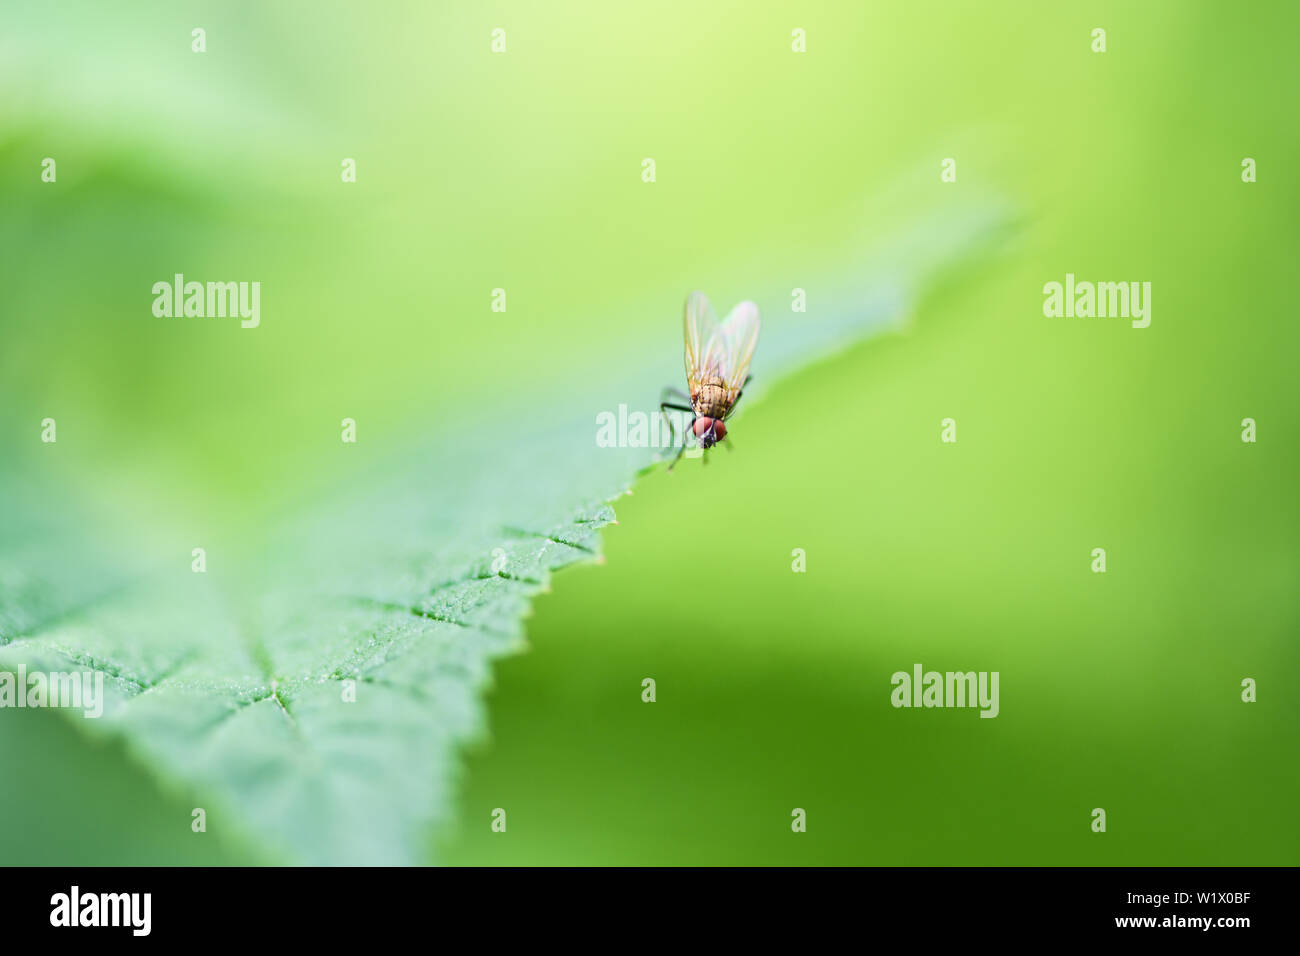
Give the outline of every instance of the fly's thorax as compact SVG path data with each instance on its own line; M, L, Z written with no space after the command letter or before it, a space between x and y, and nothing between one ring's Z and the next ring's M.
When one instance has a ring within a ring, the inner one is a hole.
M696 390L692 393L692 405L697 415L715 419L724 418L729 410L731 404L730 391L721 378L710 378L700 383Z

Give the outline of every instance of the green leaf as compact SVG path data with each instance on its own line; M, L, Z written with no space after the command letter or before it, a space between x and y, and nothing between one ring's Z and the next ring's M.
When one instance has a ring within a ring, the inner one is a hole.
M496 404L478 403L356 475L330 498L307 494L302 512L285 514L255 538L235 531L216 541L211 517L193 519L193 542L150 515L117 514L124 495L98 489L99 470L72 476L44 460L73 446L136 458L92 432L95 420L141 422L148 397L174 403L192 368L175 359L198 335L223 336L208 365L263 361L265 374L282 374L273 327L258 330L260 357L222 329L144 325L148 284L209 252L241 249L248 223L348 216L316 212L320 196L286 173L320 161L299 136L262 135L238 153L233 171L219 169L206 148L247 132L249 95L235 96L241 72L227 59L193 60L183 28L160 22L140 55L168 51L169 83L135 72L128 102L148 105L125 119L127 147L116 146L117 119L60 158L60 182L75 189L42 192L28 158L45 154L45 121L96 112L54 95L30 101L0 142L10 180L26 182L0 235L0 248L26 279L8 294L14 313L41 314L68 261L79 263L87 300L60 301L65 311L102 309L128 343L97 339L143 357L114 379L84 374L33 324L0 384L15 415L0 467L0 669L101 672L108 696L102 719L58 711L87 736L112 737L168 791L185 790L206 809L209 829L241 833L273 859L314 863L401 863L426 859L432 830L448 814L460 747L484 731L481 699L494 659L523 647L523 617L555 569L599 555L601 530L615 517L610 505L657 456L649 449L598 447L595 415L620 407L655 413L661 387L682 384L680 313L663 314L652 337L615 338L601 364L561 370L572 384L562 394L517 395L503 381ZM789 288L744 288L765 308L764 327L739 423L774 377L899 320L938 271L982 250L1008 217L1001 207L945 204L945 210L878 241L853 275L822 277L809 313L791 313ZM60 443L32 451L34 425L48 411L26 400L39 384L66 405L83 389L83 415L59 417ZM305 312L327 266L309 249L300 270L281 268L279 294ZM120 64L133 48L95 38L81 45ZM136 257L120 253L123 231L152 237ZM175 413L184 422L209 420L219 411L200 406ZM217 269L263 268L266 260L229 257ZM243 104L236 112L194 111L194 101ZM216 88L194 78L209 63L225 77ZM193 546L206 548L206 572L191 571ZM199 446L230 448L230 437L209 432ZM308 202L265 203L287 187ZM302 233L285 229L265 241L302 242ZM229 42L262 42L259 31L242 31ZM383 218L366 226L372 240L389 230ZM299 111L283 110L266 126L289 122ZM171 514L202 507L182 497ZM93 99L99 87L83 82L74 89ZM142 142L168 161L139 156Z
M456 778L456 749L483 730L481 695L495 658L521 649L529 602L558 568L599 555L601 529L614 519L612 502L658 454L657 450L597 447L594 413L624 404L655 410L659 387L681 378L678 319L665 316L662 337L604 369L607 381L588 375L583 395L511 418L484 417L412 445L402 460L359 476L346 492L269 532L251 555L208 549L205 573L195 573L186 552L165 569L130 567L134 535L92 515L68 515L83 490L30 479L40 471L29 461L8 470L0 540L0 666L31 671L93 670L105 674L107 702L102 719L62 710L84 732L117 736L163 785L188 787L208 813L209 826L242 831L274 859L312 863L404 863L425 858L432 826L445 819ZM757 384L895 321L934 272L983 247L1005 217L1000 210L986 208L963 219L948 216L915 234L945 237L949 244L926 258L926 243L914 241L910 271L865 279L873 294L812 314L768 314L754 369ZM355 682L355 701L344 700L348 681ZM746 413L760 388L746 392Z

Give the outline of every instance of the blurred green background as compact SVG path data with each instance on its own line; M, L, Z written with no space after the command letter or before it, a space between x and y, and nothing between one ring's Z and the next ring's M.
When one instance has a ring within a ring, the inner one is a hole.
M564 398L652 329L678 354L680 301L700 286L722 311L754 289L805 287L809 275L853 276L861 243L905 229L921 208L1008 196L1025 215L1014 240L925 289L903 328L786 379L734 422L735 451L642 478L605 538L608 563L562 572L528 624L531 652L498 665L487 734L468 757L456 825L430 839L430 857L453 863L1295 864L1300 856L1297 681L1296 332L1290 283L1298 247L1296 7L1286 3L944 3L550 4L134 3L128 12L68 2L0 11L0 246L7 282L1 306L0 427L6 470L78 484L96 509L133 528L142 554L188 549L196 527L238 549L270 517L345 479L335 453L341 416L364 422L366 451L379 461L468 407L497 416ZM2 857L70 863L252 860L248 848L164 836L152 823L170 800L122 755L87 744L47 714L0 714L0 821ZM153 320L149 286L179 272L263 282L261 329L221 320ZM1000 671L1001 716L890 708L889 675L919 662L932 669ZM1069 271L1083 279L1152 281L1153 323L1043 317L1041 287ZM33 440L45 415L61 421L57 460ZM487 311L492 288L508 288L509 312ZM341 158L357 158L358 183L339 183ZM489 53L491 28L507 29L507 54ZM808 810L808 833L790 833L791 808ZM1258 703L1240 702L1241 678L1259 681ZM508 833L489 831L492 808L508 809ZM1108 573L1090 573L1092 548L1107 548ZM70 800L69 767L95 802ZM1090 832L1092 807L1108 810L1108 833ZM44 156L58 160L57 184L39 181ZM1242 418L1257 419L1259 442L1240 442ZM942 158L957 159L957 183L939 182ZM790 52L791 28L807 30L807 54ZM641 158L657 160L657 183L640 182ZM1245 156L1259 161L1258 183L1240 181ZM207 53L190 52L193 27L207 29ZM807 550L808 573L790 573L794 547ZM1107 29L1107 53L1090 51L1092 28ZM658 681L657 703L641 703L642 678ZM957 444L938 440L946 417L957 420ZM886 197L864 222L862 196Z

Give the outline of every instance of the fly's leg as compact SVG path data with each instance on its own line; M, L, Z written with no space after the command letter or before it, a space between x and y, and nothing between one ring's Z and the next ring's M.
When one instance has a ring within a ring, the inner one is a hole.
M661 414L665 423L670 428L670 448L675 442L675 426L672 420L667 414L668 409L683 411L693 413L693 409L686 405L668 402L660 402Z
M724 419L729 419L736 409L743 395L744 389L752 379L754 375L748 374L736 398Z
M660 403L661 413L665 422L670 429L670 446L675 444L675 426L667 414L668 409L676 410L693 413L691 406L664 401ZM686 446L686 435L684 434L681 446L672 463L667 467L670 472L684 453Z
M689 403L690 398L686 393L679 389L672 387L665 387L661 392L661 401L665 401L669 397L681 400L683 402Z

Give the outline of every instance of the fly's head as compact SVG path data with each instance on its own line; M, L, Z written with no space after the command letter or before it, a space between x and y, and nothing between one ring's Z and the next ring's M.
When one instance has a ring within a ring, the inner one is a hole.
M701 416L695 419L693 426L693 431L702 448L707 449L724 439L726 434L726 427L722 420Z

